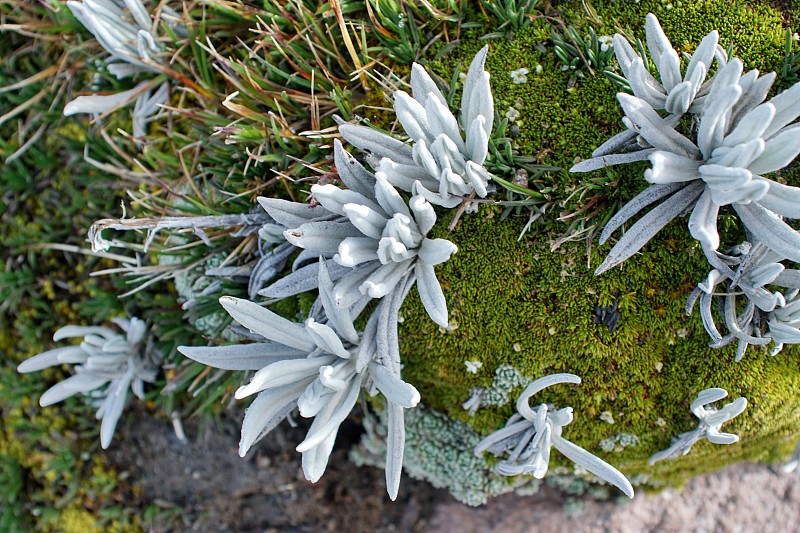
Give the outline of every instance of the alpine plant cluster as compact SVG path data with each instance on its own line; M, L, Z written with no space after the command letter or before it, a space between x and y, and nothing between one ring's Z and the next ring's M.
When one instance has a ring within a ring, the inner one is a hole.
M761 75L756 69L744 73L741 59L728 57L718 43L717 31L710 32L686 60L685 70L681 74L681 61L652 13L646 19L647 46L660 78L656 79L647 68L647 60L637 54L625 38L618 34L613 38L617 59L633 94L620 93L616 96L623 110L626 129L599 147L590 158L571 167L570 172L587 172L614 165L649 160L650 166L643 175L649 186L617 212L600 235L601 244L641 211L651 208L622 235L595 273L600 274L618 265L639 251L658 231L683 212L690 212L688 226L690 234L697 240L713 270L689 298L686 311L690 312L698 298L704 325L716 348L738 341L737 360L742 357L748 345L774 344L773 356L787 343L800 343L800 314L797 300L800 278L796 270L785 268L783 261L800 262L800 233L785 221L800 218L800 189L766 177L788 166L800 152L800 125L793 123L800 115L800 83L768 100L767 95L777 74ZM722 243L716 226L720 211L734 213L746 233L745 243ZM717 328L711 310L716 299L728 333L722 335ZM765 286L774 285L781 290L771 290ZM715 63L717 72L708 76Z
M742 397L738 398L719 409L708 404L724 399L728 396L728 392L720 388L709 388L700 392L690 406L690 410L700 421L696 429L681 434L674 438L670 447L653 455L648 462L652 465L661 460L672 459L688 454L693 445L703 439L715 444L732 444L739 441L739 436L734 434L720 432L721 425L742 413L747 406L747 400Z
M449 325L446 300L434 269L458 250L449 240L428 237L438 218L432 204L450 208L458 206L472 193L486 197L489 175L482 165L488 155L488 140L494 118L488 73L483 69L488 46L475 57L465 79L461 118L466 136L433 79L418 64L413 66L411 81L413 97L400 90L394 96L398 120L413 141L413 146L363 126L340 124L341 136L368 155L373 171L362 165L338 140L334 141L334 162L343 187L331 184L311 186L312 204L260 197L258 202L283 231L291 250L280 244L265 260L279 262L298 250L291 273L257 292L270 302L312 290L319 292L310 316L302 325L290 321L250 301L225 296L219 301L229 314L258 340L252 344L210 347L180 347L183 355L210 366L224 369L256 371L250 382L235 392L236 399L257 395L244 417L240 456L297 408L301 417L314 418L305 440L298 445L306 478L315 483L324 472L340 425L356 404L362 390L371 395L383 394L388 414L387 454L385 463L387 491L394 500L399 490L405 442L404 409L415 407L421 398L416 388L402 380L397 327L400 307L414 285L429 316L441 328ZM361 332L353 324L372 300L378 300Z
M404 412L420 403L420 392L403 380L398 328L400 307L414 286L431 321L446 329L449 323L447 302L435 270L458 250L450 240L431 237L439 209L452 209L489 194L491 176L485 168L495 116L484 47L473 59L464 82L459 118L434 80L418 63L412 66L409 92L394 92L394 109L408 141L365 126L343 123L338 126L343 139L364 154L365 166L335 139L333 159L341 185L313 184L309 204L264 197L257 199L264 211L247 227L261 236L265 249L249 274L248 300L225 296L219 301L251 343L178 349L188 358L218 369L253 372L234 398L255 397L244 416L239 451L241 456L295 410L312 421L305 439L297 445L306 478L315 483L324 473L340 427L363 395L382 395L388 421L385 467L388 496L397 498L405 445ZM629 259L672 219L689 212L689 232L699 243L712 269L687 300L687 313L698 305L705 328L717 348L737 341L737 362L749 346L773 345L773 356L787 343L800 343L800 272L783 263L800 261L800 234L784 220L800 218L800 189L766 177L786 167L800 152L800 84L766 100L776 75L744 72L742 62L725 54L715 30L707 35L692 54L680 59L652 13L645 21L647 46L658 77L653 76L648 63L621 34L613 37L614 52L632 94L618 93L626 130L606 142L570 172L587 172L625 163L650 161L643 177L650 185L614 215L600 236L601 243L638 214L648 209L620 238L595 273L599 275ZM144 383L155 380L158 362L146 342L146 324L136 318L115 320L124 335L104 327L66 326L53 339L84 337L79 345L53 349L21 363L19 372L30 372L65 363L74 365L74 375L50 388L39 400L44 407L81 392L98 408L102 446L107 448L131 390L142 399ZM133 136L143 137L148 119L167 101L169 86L164 73L165 44L153 32L164 22L177 34L184 30L166 7L155 21L139 1L97 0L67 1L69 9L107 51L106 69L117 78L142 78L134 88L117 94L81 96L66 105L64 113L104 114L134 101ZM530 397L553 384L580 384L574 374L555 374L535 380L524 389L507 424L478 443L473 452L503 457L494 466L498 474L546 476L552 446L579 466L633 497L632 484L614 467L562 437L563 428L573 421L572 407L530 406ZM720 432L720 425L743 412L748 402L742 397L717 410L711 404L728 396L724 389L702 390L690 409L701 422L695 430L678 435L671 447L651 457L651 463L684 455L700 439L731 445L739 437ZM297 323L266 309L265 305L309 291L318 294L306 321ZM737 214L748 241L722 244L716 224L720 211ZM716 305L725 333L721 333L713 310ZM220 221L194 220L197 228Z
M105 60L107 71L118 79L146 77L131 89L116 94L79 96L64 107L64 116L86 113L96 116L104 115L134 102L134 110L132 115L133 135L137 139L145 136L147 124L167 100L169 93L169 84L163 76L158 76L163 70L161 63L164 59L165 47L154 32L158 21L154 21L140 0L124 0L125 11L115 0L70 0L66 4L77 20L90 32L110 56ZM177 24L178 16L170 7L162 6L161 15L164 22L171 25L176 33L185 33L185 29Z
M541 404L535 408L531 408L529 401L533 395L551 385L571 383L580 384L582 379L574 374L563 373L550 375L536 380L525 388L516 403L517 413L511 416L504 427L488 436L475 447L475 453L479 455L487 450L495 456L508 455L506 459L497 464L496 471L502 475L510 476L529 474L538 479L543 479L548 469L551 446L555 448L574 463L616 487L631 499L635 496L632 485L622 473L604 461L562 437L562 428L573 421L572 407L557 409L546 404Z
M127 402L129 388L140 400L144 400L144 383L154 383L159 368L160 356L148 346L147 325L136 317L129 319L115 319L114 323L122 330L123 334L106 327L65 326L56 331L52 340L57 341L69 338L84 337L79 345L60 347L34 356L21 363L17 370L22 373L29 373L64 364L74 364L74 375L54 385L43 394L39 401L41 406L49 406L80 393L88 397L88 403L97 407L96 418L101 421L100 435L102 448L106 449L110 444L117 424Z

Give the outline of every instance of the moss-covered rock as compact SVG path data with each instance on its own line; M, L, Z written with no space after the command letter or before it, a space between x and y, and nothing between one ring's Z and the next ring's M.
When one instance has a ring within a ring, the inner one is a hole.
M561 211L581 209L580 189L590 183L603 185L597 190L598 220L647 186L642 176L645 163L582 175L554 172L540 179L553 190L548 220L518 238L527 218L500 220L501 209L484 204L476 214L462 216L455 230L447 232L447 219L438 225L439 237L448 237L460 251L436 269L450 308L451 329L443 330L431 322L413 292L404 306L401 331L404 377L418 387L427 406L471 427L479 435L500 428L514 411L513 403L526 381L557 372L571 372L584 378L581 386L562 385L543 392L538 400L575 408L575 421L565 429L565 437L606 460L640 483L679 485L689 478L741 460L776 462L791 452L800 434L798 349L788 348L775 357L751 348L741 362L733 362L735 346L712 350L698 314L687 317L684 310L687 295L709 270L701 249L688 233L685 218L672 222L638 254L619 267L596 278L592 273L610 248L590 241L570 242L554 249L553 245L568 229L570 218L555 220ZM487 69L491 73L496 109L502 117L512 107L516 110L520 153L535 156L543 163L567 168L622 128L614 85L606 78L587 73L569 88L572 71L563 72L550 46L540 46L546 22L537 20L531 28L515 34L512 40L491 40ZM786 15L764 2L725 0L669 2L595 2L597 34L611 35L619 27L642 39L645 14L655 12L675 47L688 52L712 29L719 29L723 46L732 44L747 67L762 71L780 70ZM744 396L750 401L747 410L724 428L742 436L738 445L722 446L701 442L685 457L648 466L648 457L669 446L671 437L698 425L688 407L699 391L709 387L725 387L733 398ZM497 387L497 368L510 368L519 372L507 403L487 400L472 414L461 405L475 394ZM464 65L483 44L479 32L467 36L453 56L430 65L447 79L459 61ZM597 308L610 306L616 301L620 316L616 329L597 322ZM524 66L530 71L527 83L514 83L509 73ZM740 231L730 217L721 224L730 238ZM573 25L585 28L574 6L565 6L564 14L574 13ZM466 360L483 363L476 373L467 372ZM552 467L569 463L554 452Z

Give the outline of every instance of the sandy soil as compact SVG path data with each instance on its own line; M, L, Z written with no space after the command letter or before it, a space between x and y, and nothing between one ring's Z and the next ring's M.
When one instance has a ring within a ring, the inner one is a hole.
M346 449L359 439L356 425L344 427L324 479L315 485L304 480L294 444L301 440L305 430L284 424L244 459L237 457L239 421L227 420L214 427L199 427L194 423L186 423L187 442L179 441L169 423L131 411L116 440L119 445L112 452L112 459L141 489L142 503L155 505L180 516L179 525L166 526L166 518L151 524L152 531L279 532L385 532L480 533L491 531L506 533L541 532L721 532L800 531L800 475L744 463L692 481L681 491L667 491L651 496L638 496L630 503L584 501L566 507L564 496L549 488L532 497L503 496L478 509L457 503L444 491L435 489L426 483L404 477L397 503L388 500L381 470L355 467L346 460Z

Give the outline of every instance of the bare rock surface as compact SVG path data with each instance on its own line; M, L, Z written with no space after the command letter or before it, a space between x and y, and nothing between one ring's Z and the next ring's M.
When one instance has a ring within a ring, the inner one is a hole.
M633 501L620 503L612 502L582 501L579 510L568 511L561 496L548 489L533 497L503 496L478 509L471 509L452 502L438 505L431 519L428 531L439 533L449 532L472 533L491 531L500 533L613 532L627 533L656 532L660 533L683 532L790 532L800 530L800 476L781 472L762 465L738 464L714 474L693 479L680 491L668 490L652 495L637 495Z
M307 429L283 424L243 459L238 456L239 421L226 419L201 427L197 422L186 421L187 441L179 440L168 421L153 419L147 415L130 413L112 451L112 460L138 489L142 507L156 506L161 512L147 526L150 531L281 532L411 532L452 533L649 532L788 532L800 530L800 476L759 465L742 464L690 481L682 491L669 490L653 495L639 494L633 501L620 503L583 500L565 506L565 496L551 488L544 488L538 495L526 497L508 495L495 499L483 507L471 508L454 501L446 491L434 489L429 484L404 477L398 501L391 503L386 494L382 470L356 467L346 460L347 449L358 440L358 425L343 426L326 474L316 485L304 480L296 447Z

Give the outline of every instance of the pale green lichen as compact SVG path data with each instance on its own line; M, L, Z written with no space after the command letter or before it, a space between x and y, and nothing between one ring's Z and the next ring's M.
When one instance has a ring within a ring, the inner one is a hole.
M573 496L587 495L599 499L607 499L618 494L614 489L576 465L556 467L542 480L524 476L509 478L497 475L490 470L495 461L490 457L485 458L477 457L470 450L482 437L469 426L426 407L419 406L406 412L406 453L404 463L404 470L414 478L426 480L438 488L447 488L456 500L469 505L482 505L488 498L511 492L523 495L534 495L543 484L556 487ZM359 466L368 465L383 468L386 449L386 434L385 413L379 410L378 415L367 414L363 419L365 432L359 445L350 450L350 459ZM656 486L647 474L631 477L631 482L638 486Z
M512 365L504 364L497 367L494 378L491 385L487 388L475 388L470 391L470 398L475 398L474 403L474 409L484 406L502 406L508 404L511 400L510 394L515 388L526 386L531 380L525 377L515 368Z
M472 450L481 439L480 435L467 425L433 410L419 406L407 411L405 416L406 436L406 451L404 459L404 471L413 477L426 480L438 488L447 488L456 499L469 505L482 505L488 498L516 490L524 490L528 493L535 493L540 484L539 479L510 479L489 472L489 463L483 458L475 456ZM386 431L385 412L381 411L378 417L369 415L364 417L365 434L359 446L352 449L350 455L351 460L358 465L370 465L382 467L386 451Z
M604 452L613 452L618 453L629 447L639 445L639 438L635 435L623 432L601 440L598 445Z
M203 296L205 291L211 287L215 280L205 275L206 271L219 267L225 259L225 254L213 254L202 264L180 270L173 278L176 291L185 307L187 302L192 302ZM242 338L226 326L230 323L230 318L220 306L215 305L215 311L196 316L190 313L187 316L191 325L204 335L221 339L227 341L238 341ZM184 260L181 256L162 254L158 256L160 265L180 265Z

